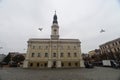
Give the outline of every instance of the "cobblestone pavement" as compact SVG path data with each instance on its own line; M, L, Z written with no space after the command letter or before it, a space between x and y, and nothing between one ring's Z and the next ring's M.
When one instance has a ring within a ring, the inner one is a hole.
M81 68L77 69L30 69L14 68L4 68L0 69L0 80L120 80L120 69L116 69L103 67L96 67L92 69Z

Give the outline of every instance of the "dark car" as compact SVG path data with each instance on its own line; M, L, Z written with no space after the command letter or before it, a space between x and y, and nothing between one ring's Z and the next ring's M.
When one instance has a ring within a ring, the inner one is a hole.
M84 62L85 68L94 68L93 64L89 62Z
M2 65L7 65L7 63L5 62L1 62Z
M11 62L13 61L9 62L9 66L12 67L17 67L17 63L15 62Z
M114 68L120 68L120 64L117 62L113 60L109 61L111 62L111 66Z

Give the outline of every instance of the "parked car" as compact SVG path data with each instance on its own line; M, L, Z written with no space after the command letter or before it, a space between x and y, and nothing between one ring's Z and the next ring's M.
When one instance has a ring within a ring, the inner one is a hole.
M93 64L89 62L84 62L85 68L94 68Z
M96 66L102 66L102 61L96 61L98 62L93 62L93 65Z
M111 66L114 68L119 68L120 67L119 63L115 62L117 61L111 60L110 63L111 61Z
M10 63L9 61L9 66L12 67L17 67L17 63L16 63L12 61Z
M0 62L0 64L4 65L8 65L7 64L6 62Z

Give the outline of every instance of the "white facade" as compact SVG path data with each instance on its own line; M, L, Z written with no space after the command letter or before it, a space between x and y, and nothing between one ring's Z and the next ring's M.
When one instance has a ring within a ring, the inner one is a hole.
M81 47L80 43L82 43L77 39L60 39L59 36L59 28L57 20L57 18L56 13L53 18L53 25L51 27L51 37L50 39L46 39L32 38L28 40L28 47L25 61L23 67L26 68L49 68L53 67L60 68L79 67L84 67L84 66L81 54Z

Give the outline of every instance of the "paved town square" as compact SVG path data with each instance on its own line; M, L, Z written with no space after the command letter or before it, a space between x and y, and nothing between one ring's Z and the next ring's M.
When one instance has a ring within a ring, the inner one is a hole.
M4 68L0 69L0 80L120 80L120 69L109 68L103 67L96 67L92 69L83 68L71 69L30 69L14 68Z

